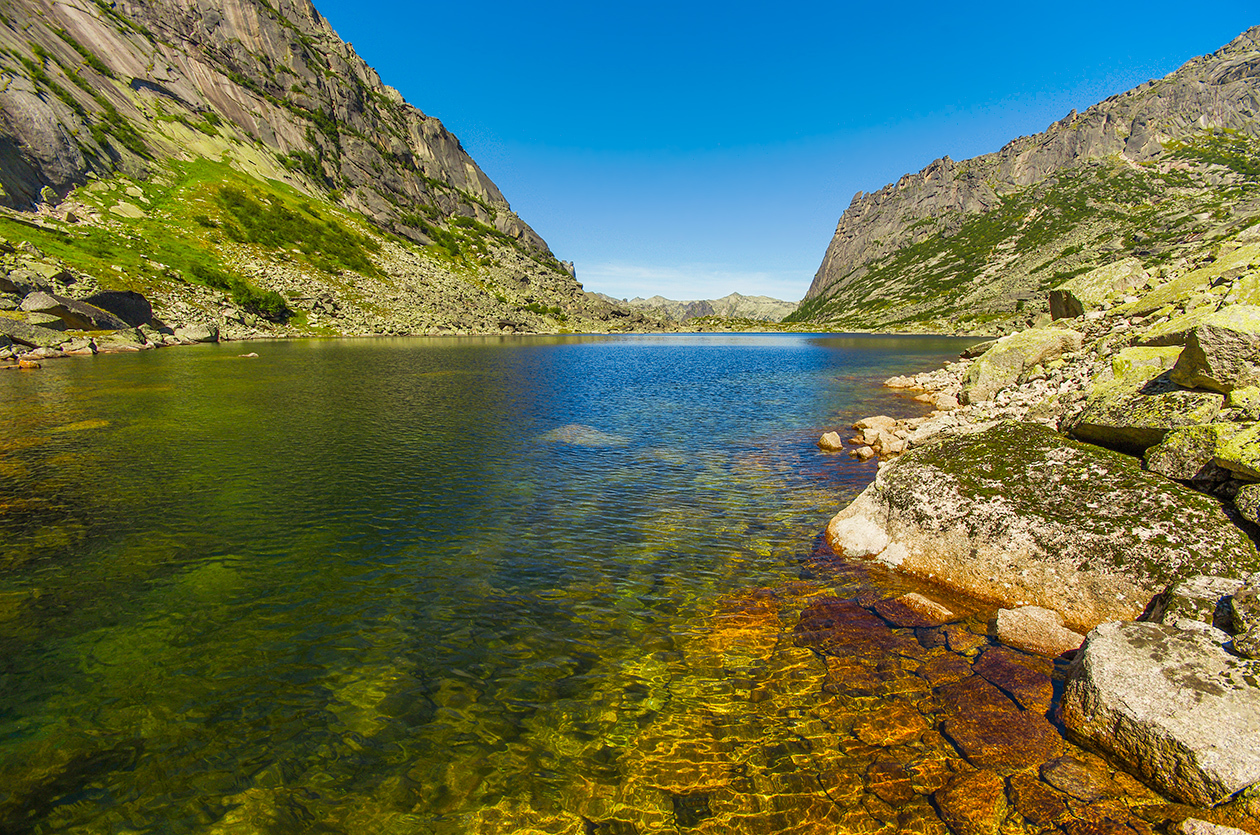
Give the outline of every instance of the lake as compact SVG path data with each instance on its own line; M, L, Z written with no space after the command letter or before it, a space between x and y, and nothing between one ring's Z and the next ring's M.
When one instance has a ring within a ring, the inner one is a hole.
M878 385L886 376L932 369L970 343L959 339L778 334L385 339L241 343L47 362L41 371L0 374L0 829L8 833L461 832L776 832L836 825L850 810L876 821L863 778L880 747L853 737L864 700L840 723L819 711L828 667L792 638L801 610L815 599L901 593L906 581L818 556L825 522L873 478L876 464L817 450L818 435L872 414L920 415L926 407ZM853 767L858 795L839 785Z

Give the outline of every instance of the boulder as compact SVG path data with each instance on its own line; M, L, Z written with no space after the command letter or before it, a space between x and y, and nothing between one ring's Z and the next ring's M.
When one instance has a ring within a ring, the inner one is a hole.
M1179 428L1169 431L1160 443L1150 447L1145 451L1144 458L1147 469L1173 479L1184 481L1221 480L1215 477L1224 471L1215 462L1218 449L1243 428L1236 423L1217 423Z
M1110 367L1095 377L1088 390L1085 408L1066 428L1074 437L1124 451L1139 452L1160 442L1169 431L1175 428L1213 422L1224 400L1218 393L1186 391L1172 383L1165 372L1173 367L1181 351L1175 347L1139 348L1125 348L1114 356Z
M146 341L143 335L135 328L125 328L96 338L95 343L99 353L114 353L139 351L151 347Z
M1057 611L1071 624L1087 627L1109 620L1137 617L1152 598L1177 579L1197 574L1240 575L1258 570L1260 559L1250 539L1230 521L1217 500L1142 470L1137 459L1066 438L1043 426L1006 421L973 434L954 436L908 452L880 469L874 482L828 524L827 541L842 556L874 558L895 569L1006 606L1037 605Z
M50 314L58 317L64 321L66 327L82 330L117 330L128 327L126 323L115 315L86 303L50 293L39 291L28 294L22 301L21 310Z
M1239 478L1249 481L1260 481L1260 424L1255 424L1241 431L1226 440L1218 446L1214 461L1219 466L1231 471Z
M1070 734L1089 747L1100 750L1156 790L1189 804L1211 806L1260 780L1260 664L1233 656L1205 635L1160 624L1140 622L1112 622L1094 628L1073 665L1061 704L1061 717Z
M142 294L132 291L103 291L83 299L84 302L111 313L133 328L152 322L153 314L151 304Z
M219 341L219 332L217 326L209 324L196 323L174 329L174 336L182 342L195 343L213 343Z
M1168 830L1175 835L1249 835L1246 831L1238 828L1214 823L1195 818L1187 818Z
M837 432L832 431L823 434L817 442L818 447L824 451L835 451L842 450L844 446L843 440Z
M972 363L965 376L960 401L973 403L991 400L996 393L1018 382L1027 370L1067 353L1075 352L1081 348L1083 337L1078 331L1052 327L1022 331L999 339L992 347Z
M1242 388L1234 388L1226 397L1224 408L1234 410L1239 420L1254 421L1260 420L1260 387L1251 386Z
M1078 649L1084 641L1084 636L1065 627L1063 616L1056 611L1038 606L1022 606L1015 609L999 609L996 615L994 629L996 636L1001 643L1035 654L1052 658Z
M1242 517L1255 524L1260 524L1260 484L1249 484L1240 487L1233 500L1235 508Z
M9 337L13 342L33 348L50 347L61 344L71 339L68 335L59 331L32 325L20 320L0 316L0 333Z
M1172 585L1156 600L1154 620L1183 629L1193 628L1195 624L1207 625L1221 631L1218 642L1228 640L1228 633L1233 632L1229 604L1230 598L1239 588L1243 581L1236 578L1202 575L1195 575Z
M934 793L933 799L942 819L949 827L950 831L962 835L996 835L1007 814L1007 803L1003 779L986 770L955 775L945 787Z
M934 628L961 618L946 607L918 593L908 593L898 597L878 601L872 607L879 615L891 624L898 627L923 628Z
M1184 349L1170 375L1173 381L1189 388L1204 388L1224 393L1260 383L1260 307L1236 304L1226 306L1204 318L1188 335Z
M1102 305L1119 297L1128 290L1145 286L1150 276L1136 258L1130 258L1103 266L1069 280L1049 293L1049 306L1052 319L1073 318L1083 316L1086 312L1099 309Z
M30 324L39 327L60 331L66 329L66 324L64 320L52 314L38 313L28 313L25 320Z

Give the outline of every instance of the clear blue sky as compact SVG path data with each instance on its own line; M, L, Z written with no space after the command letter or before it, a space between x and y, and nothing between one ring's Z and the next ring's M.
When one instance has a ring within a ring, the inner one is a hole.
M573 260L586 288L618 297L712 298L734 291L799 300L809 286L840 216L857 190L873 191L943 155L961 159L996 150L1016 136L1037 132L1068 113L1170 72L1194 56L1214 51L1260 20L1260 4L1239 1L1116 3L822 3L772 4L676 2L402 2L398 0L315 0L334 28L412 104L443 121L560 258Z

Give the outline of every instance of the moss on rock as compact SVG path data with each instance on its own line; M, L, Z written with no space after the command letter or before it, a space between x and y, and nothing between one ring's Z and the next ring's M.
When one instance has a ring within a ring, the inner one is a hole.
M1063 328L1052 327L1031 329L1007 336L999 340L971 365L963 382L962 401L971 403L989 400L1001 390L1017 383L1026 371L1060 356L1080 349L1083 337L1079 332Z
M1204 388L1223 393L1260 384L1260 307L1234 303L1204 317L1187 336L1184 349L1170 375L1177 384L1192 388Z

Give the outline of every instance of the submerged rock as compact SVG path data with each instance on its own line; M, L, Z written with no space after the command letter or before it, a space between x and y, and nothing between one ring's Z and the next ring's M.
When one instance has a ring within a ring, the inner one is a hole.
M1141 470L1136 458L1067 439L1041 425L1004 422L974 434L953 437L911 451L881 469L874 483L828 524L827 540L841 556L873 557L897 570L1011 607L1034 604L1057 611L1073 624L1088 627L1105 621L1134 618L1173 581L1196 574L1241 575L1260 569L1260 559L1251 540L1229 520L1216 500Z
M995 630L998 640L1003 643L1031 653L1052 658L1079 648L1084 640L1084 636L1063 626L1063 617L1059 612L1038 606L1022 606L1015 609L999 609L995 619Z
M1061 705L1062 718L1070 733L1089 746L1105 752L1157 790L1188 803L1205 806L1221 802L1260 779L1260 664L1234 657L1207 636L1160 624L1137 622L1117 622L1100 625L1090 633L1071 673Z
M540 441L546 443L563 443L577 446L594 447L608 447L623 446L629 443L625 437L604 432L593 427L581 424L569 424L553 429L539 437Z

